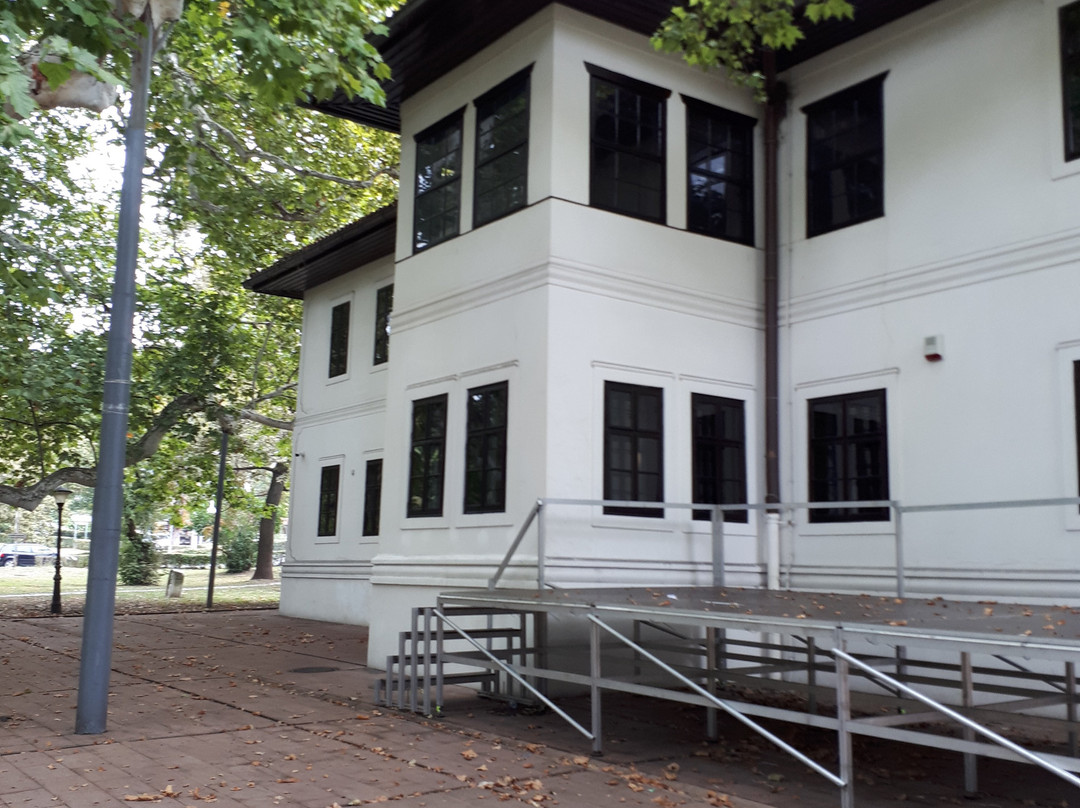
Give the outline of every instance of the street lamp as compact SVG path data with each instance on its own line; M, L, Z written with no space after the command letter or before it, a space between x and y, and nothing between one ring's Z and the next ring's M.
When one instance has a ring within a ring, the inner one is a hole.
M51 609L52 614L61 614L61 597L60 593L61 583L61 552L62 530L62 516L64 504L73 492L63 488L58 488L51 493L57 503L58 515L58 522L54 582Z

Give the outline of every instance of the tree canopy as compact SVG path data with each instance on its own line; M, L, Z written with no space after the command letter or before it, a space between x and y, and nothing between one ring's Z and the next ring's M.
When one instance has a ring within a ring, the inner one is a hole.
M779 50L792 48L804 35L801 20L796 16L796 0L690 0L684 5L675 6L652 39L655 48L669 52L681 52L688 63L706 68L723 68L731 79L752 89L761 98L765 81L759 57L761 49ZM802 4L802 19L811 23L854 16L854 9L850 0L810 0Z
M300 311L295 301L243 293L239 284L251 272L390 201L396 193L397 137L304 109L296 104L342 91L378 102L386 69L369 40L396 4L390 0L293 0L217 2L190 0L168 34L152 75L143 219L128 448L129 486L134 504L205 494L215 476L216 431L227 426L238 465L271 472L288 453L287 432L294 402ZM0 403L0 503L32 510L59 484L95 482L109 294L114 262L125 96L99 113L78 109L90 95L79 91L55 104L54 93L80 74L109 82L126 80L135 34L152 19L137 0L13 0L0 9Z

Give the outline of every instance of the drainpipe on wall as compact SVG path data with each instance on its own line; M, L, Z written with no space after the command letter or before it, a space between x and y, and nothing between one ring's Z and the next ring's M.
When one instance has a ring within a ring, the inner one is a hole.
M766 504L780 503L779 422L779 229L778 181L779 125L786 112L786 85L776 80L775 53L765 49L762 53L762 64L765 77L764 182L764 238L765 242L764 271L765 357L765 422ZM779 589L779 539L780 519L778 510L769 510L766 515L766 563L768 589Z

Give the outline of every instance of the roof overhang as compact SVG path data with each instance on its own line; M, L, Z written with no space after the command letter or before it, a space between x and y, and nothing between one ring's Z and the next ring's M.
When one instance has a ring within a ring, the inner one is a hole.
M393 203L335 232L312 244L286 256L268 268L254 274L242 283L246 288L255 292L298 299L302 299L307 291L366 264L394 253L396 232L397 204Z
M347 99L342 93L327 101L311 104L312 108L377 128L400 133L400 107L402 102L488 46L544 8L555 2L647 36L652 34L671 10L673 0L452 0L411 0L390 19L388 36L372 41L392 71L392 78L384 84L386 107L380 107L360 99ZM933 3L938 0L853 0L856 12L853 20L832 20L805 28L806 37L792 50L777 53L778 68L783 71Z

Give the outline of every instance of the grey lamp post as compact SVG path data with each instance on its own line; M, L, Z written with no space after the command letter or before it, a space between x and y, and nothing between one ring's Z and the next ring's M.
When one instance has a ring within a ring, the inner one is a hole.
M51 614L61 614L61 552L62 530L62 516L64 504L72 493L71 491L63 488L58 488L51 493L57 503L58 515L57 538L56 550L55 569L51 610Z

